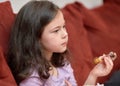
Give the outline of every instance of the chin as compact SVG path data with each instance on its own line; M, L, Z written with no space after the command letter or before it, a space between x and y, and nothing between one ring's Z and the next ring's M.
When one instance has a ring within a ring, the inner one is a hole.
M53 51L57 53L62 53L66 51L67 49L67 47L63 47L65 48L60 48L56 50Z
M59 52L61 53L65 52L67 49L67 48L63 49Z

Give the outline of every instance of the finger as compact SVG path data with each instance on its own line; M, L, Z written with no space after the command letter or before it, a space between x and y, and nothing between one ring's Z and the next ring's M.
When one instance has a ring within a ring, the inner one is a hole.
M95 65L96 64L101 63L104 57L104 55L102 56L96 57L94 60Z
M99 56L99 59L103 59L105 56L105 54L101 55L103 56Z
M69 82L66 80L65 79L66 86L73 86L69 83L71 82Z
M111 58L109 57L104 58L106 59L106 63L108 63L108 65L113 66L113 62Z
M107 70L111 70L113 67L113 61L109 58L111 57L106 57L104 58L105 64L106 71Z

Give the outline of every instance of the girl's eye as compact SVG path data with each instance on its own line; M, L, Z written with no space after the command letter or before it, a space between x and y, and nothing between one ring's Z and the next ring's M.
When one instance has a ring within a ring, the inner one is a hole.
M65 25L62 27L65 28Z
M54 32L58 32L60 30L58 29L56 30L52 31Z

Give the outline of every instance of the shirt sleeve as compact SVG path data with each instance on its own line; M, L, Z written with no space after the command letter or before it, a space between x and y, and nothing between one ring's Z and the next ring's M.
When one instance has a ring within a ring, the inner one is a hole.
M31 76L30 76L24 80L18 85L20 86L43 86L43 82L40 78L37 72L35 71L34 71Z
M37 77L30 77L26 79L19 84L19 86L43 86L42 83L42 81Z

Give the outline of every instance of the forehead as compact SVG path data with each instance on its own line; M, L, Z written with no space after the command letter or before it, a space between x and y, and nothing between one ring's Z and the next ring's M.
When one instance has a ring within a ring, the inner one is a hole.
M51 29L57 26L61 26L61 25L65 24L65 19L64 21L63 13L60 11L59 10L57 14L54 18L45 28L51 28Z

